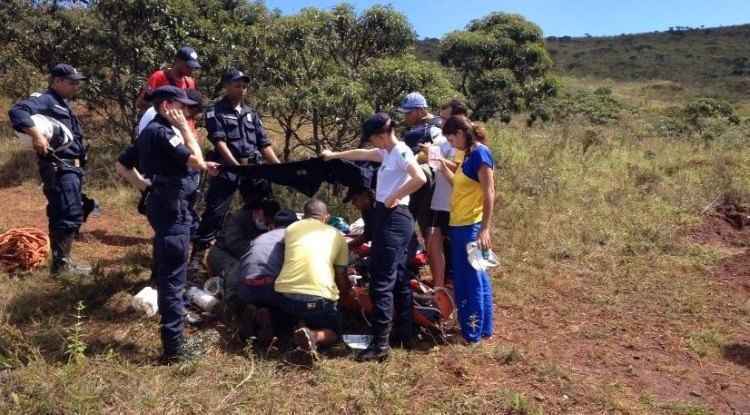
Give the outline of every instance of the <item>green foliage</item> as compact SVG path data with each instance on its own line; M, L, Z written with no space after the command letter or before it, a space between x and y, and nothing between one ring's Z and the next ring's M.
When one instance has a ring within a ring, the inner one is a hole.
M746 79L749 68L750 44L746 41L750 33L750 25L724 26L726 27L663 32L656 32L604 37L579 38L563 37L547 38L544 43L554 59L556 72L582 78L592 78L630 81L659 79L673 81L684 87L690 86L699 89L699 95L716 95L730 98L734 100L744 99L750 91L750 83Z
M75 322L66 337L66 348L65 352L68 357L68 361L78 364L85 360L85 353L87 346L83 338L84 336L84 316L83 312L86 308L82 300L75 305L75 314L73 315Z
M449 78L441 66L433 62L427 62L420 60L412 55L408 54L403 56L379 59L363 70L363 79L367 87L367 97L372 103L375 111L388 111L397 106L403 96L413 91L420 91L426 98L429 103L444 103L457 96L457 92L453 88Z
M456 70L456 87L466 98L475 118L485 121L498 115L503 121L508 122L513 114L556 93L555 83L546 79L548 69L552 66L552 62L544 46L541 29L519 15L494 13L484 18L472 21L467 27L467 31L459 31L448 34L441 43L441 63Z
M699 98L687 104L682 115L690 128L701 134L715 122L719 122L723 124L732 124L737 125L740 121L733 107L727 102L710 98Z
M576 118L581 118L592 124L603 125L619 119L621 114L627 107L613 96L610 88L599 88L594 90L565 91L562 95L538 105L529 117L529 124L533 124L536 120L547 121L551 119L558 122L562 122Z
M405 94L414 90L422 90L431 98L439 102L455 95L445 74L438 64L421 62L406 53L415 40L415 35L406 18L391 7L375 6L358 15L350 5L341 5L330 11L307 7L295 15L282 16L257 27L254 32L262 46L254 58L262 62L265 69L256 73L264 85L259 91L259 99L279 124L284 134L283 156L285 160L300 149L309 154L319 154L324 147L342 149L358 143L360 125L363 118L376 110L392 108Z
M732 105L725 101L712 98L698 98L689 102L683 107L673 107L666 110L664 116L658 122L656 126L659 133L672 137L696 137L707 143L726 136L731 136L732 130L740 130L745 133L745 126L740 124L740 119Z

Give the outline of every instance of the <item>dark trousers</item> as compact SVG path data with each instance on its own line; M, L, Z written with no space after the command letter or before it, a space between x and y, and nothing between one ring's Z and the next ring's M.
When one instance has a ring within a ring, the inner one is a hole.
M46 210L52 249L53 261L60 261L69 255L72 238L77 232L83 222L84 213L81 193L82 187L82 176L80 171L64 168L58 168L50 163L40 164L40 174L43 184L43 192L48 202Z
M376 203L375 222L370 263L371 271L370 294L374 304L374 309L372 321L373 333L379 341L387 341L394 323L395 333L401 340L407 340L413 336L412 295L406 266L408 246L414 232L414 222L408 208L403 205L393 209L388 209L381 203Z
M161 337L165 355L173 355L179 352L183 339L183 321L186 313L184 299L184 291L186 283L187 265L190 242L190 233L192 218L190 214L189 203L186 199L172 200L162 197L155 191L148 201L147 214L150 223L155 232L153 248L153 271L156 277L158 296L158 305L161 316Z
M197 246L205 248L215 239L217 232L221 229L225 217L230 207L232 199L236 191L240 188L239 183L239 178L233 174L222 174L218 176L210 178L205 200L206 206L196 234L194 240Z

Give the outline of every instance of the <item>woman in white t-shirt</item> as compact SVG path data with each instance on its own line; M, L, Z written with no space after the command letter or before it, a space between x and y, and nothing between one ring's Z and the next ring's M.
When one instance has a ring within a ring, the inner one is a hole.
M377 176L375 216L370 263L370 292L374 305L372 328L374 339L370 346L356 357L360 361L384 360L390 353L389 339L392 327L399 342L408 343L412 337L412 295L406 268L408 244L414 232L414 221L408 209L409 195L425 184L426 178L409 147L395 137L393 121L386 113L377 113L363 124L363 141L368 141L376 148L370 149L359 149L340 152L323 151L322 155L325 160L338 159L370 161L381 163Z

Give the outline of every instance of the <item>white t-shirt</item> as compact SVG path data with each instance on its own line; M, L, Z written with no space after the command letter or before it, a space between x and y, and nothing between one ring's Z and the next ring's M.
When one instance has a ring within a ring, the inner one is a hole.
M445 174L436 169L435 174L435 188L432 196L431 205L431 210L449 212L450 210L450 203L452 191L452 185L445 176ZM456 149L449 143L445 137L441 135L439 140L434 141L433 144L438 147L443 158L447 160L451 160L455 157Z
M389 152L382 149L378 150L383 159L383 162L378 170L376 192L376 201L384 203L387 198L401 187L410 178L407 169L412 162L416 162L414 155L410 148L404 143L400 141ZM408 206L410 198L407 196L399 200L399 204Z
M136 139L141 133L155 117L157 113L154 107L152 106L144 113L139 121L136 131ZM173 126L172 128L176 135L184 142L184 138L182 136L181 132L177 128Z

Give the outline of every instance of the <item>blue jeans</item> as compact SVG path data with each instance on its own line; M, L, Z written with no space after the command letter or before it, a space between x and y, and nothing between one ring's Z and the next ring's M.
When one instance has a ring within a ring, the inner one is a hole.
M481 224L477 224L465 226L452 226L448 229L451 243L451 254L453 262L455 300L458 313L458 318L464 338L469 342L476 342L493 335L493 302L491 281L487 271L478 271L469 263L466 248L467 244L477 240Z
M291 326L298 322L302 322L306 326L315 330L331 330L337 333L341 333L341 315L339 311L337 302L332 301L325 298L303 294L295 294L287 293L278 295L278 305L282 312L286 315L287 324Z
M414 232L414 222L407 206L400 206L393 209L388 209L381 203L376 203L375 221L373 229L372 246L370 261L370 293L374 306L372 321L373 334L382 340L387 339L395 322L395 335L401 340L409 340L413 335L412 294L407 267L407 251Z

